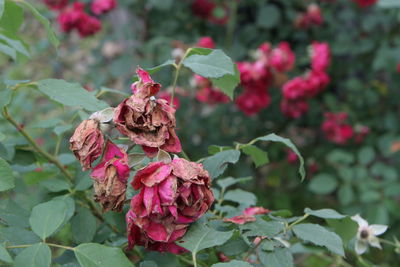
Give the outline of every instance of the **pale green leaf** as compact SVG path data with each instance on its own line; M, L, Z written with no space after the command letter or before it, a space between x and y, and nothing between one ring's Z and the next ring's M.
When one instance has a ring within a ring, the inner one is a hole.
M9 165L4 159L0 158L0 191L4 191L9 190L15 187L13 171Z
M13 267L49 267L51 263L51 251L47 244L42 243L38 243L27 248L20 252L15 259L15 261Z
M224 197L224 200L232 201L240 204L244 204L247 206L251 206L256 204L257 198L253 193L245 191L241 189L235 189L227 192Z
M235 260L231 260L233 261L228 262L213 264L212 267L251 267L254 266L249 263L244 261Z
M114 267L134 267L133 263L129 261L129 260L120 248L113 247L109 247L94 243L86 243L78 246L74 249L74 253L79 263L82 267L103 267L107 266Z
M238 69L236 64L234 64L234 74L227 74L219 78L215 78L211 79L214 86L215 86L221 90L221 91L232 99L234 98L234 91L240 82L240 73Z
M226 170L228 163L232 163L232 164L236 163L239 159L240 155L240 151L234 150L227 150L218 153L212 156L206 158L203 162L204 167L209 173L212 178L216 178L219 176Z
M262 166L263 165L269 162L268 153L257 147L253 145L246 145L246 146L239 147L245 154L250 156L256 167Z
M12 263L13 261L13 260L8 252L2 244L0 244L0 261L2 261L8 263Z
M76 214L71 220L72 236L76 243L85 243L90 242L92 241L97 229L96 224L96 219L92 213L86 208L83 207L79 209L78 210Z
M332 209L328 209L312 210L308 208L305 208L304 212L313 216L314 216L326 219L341 219L346 217L347 216L343 215Z
M264 267L293 267L293 257L289 249L285 248L277 248L272 252L264 252L260 254L260 260Z
M317 194L321 194L322 195L331 193L336 189L337 185L337 180L332 176L331 175L322 173L314 177L311 181L308 186L309 190Z

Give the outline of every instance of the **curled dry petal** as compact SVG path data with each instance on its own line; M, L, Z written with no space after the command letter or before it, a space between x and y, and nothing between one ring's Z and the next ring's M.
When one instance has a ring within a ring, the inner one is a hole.
M153 81L148 72L145 71L139 67L138 67L136 71L137 74L139 78L139 81L132 84L131 88L133 94L140 98L148 98L157 94L162 86L160 84Z
M203 169L201 164L190 162L176 157L172 162L167 163L161 162L153 162L143 169L138 171L133 180L132 185L135 190L140 190L139 194L135 195L131 201L131 208L126 217L128 228L128 238L130 247L137 245L141 245L146 247L151 250L164 251L168 251L172 253L180 253L186 250L173 243L185 234L189 224L200 218L210 207L214 201L214 197L210 188L210 178L208 172Z
M70 148L80 162L84 170L90 169L92 167L91 164L102 154L102 150L104 142L104 138L102 133L100 130L98 121L93 119L84 120L76 129L73 135L70 139Z

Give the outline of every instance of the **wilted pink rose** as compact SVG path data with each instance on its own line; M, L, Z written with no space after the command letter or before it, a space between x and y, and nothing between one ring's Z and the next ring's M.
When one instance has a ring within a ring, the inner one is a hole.
M256 114L262 110L264 108L268 107L271 101L271 99L269 95L266 91L264 93L258 92L244 91L243 93L236 98L235 102L239 109L244 112L247 116L251 116Z
M109 12L117 6L117 1L115 0L93 0L91 6L91 10L94 14L98 15Z
M325 72L328 67L330 63L330 56L331 58L329 44L324 42L313 42L311 46L311 65L313 70L316 71L321 72Z
M100 20L99 20L95 17L89 15L85 13L83 13L80 18L77 27L78 32L81 37L86 37L94 34L101 30L102 26Z
M229 222L242 225L246 223L256 221L256 219L255 215L260 215L265 214L270 212L271 211L262 207L248 207L250 208L246 208L241 215L235 216L231 218L224 218L223 222Z
M295 55L291 49L289 43L287 42L280 42L277 47L272 50L270 57L270 64L272 68L279 72L285 72L290 70L293 68L295 61Z
M127 136L138 145L142 145L144 150L149 157L154 157L159 148L172 153L179 153L181 150L181 144L175 132L176 123L175 116L175 110L172 106L168 105L167 101L163 99L150 98L159 91L160 85L152 80L148 73L139 68L137 72L140 80L132 85L133 95L121 102L115 110L114 117L114 122L117 128L122 134Z
M213 49L215 48L215 44L212 38L208 36L204 36L206 37L201 37L198 41L196 45L197 47L201 47L206 48Z
M162 91L158 95L157 94L158 98L163 99L167 101L168 105L170 105L171 101L171 95L170 93L166 91ZM178 97L176 96L175 95L173 102L173 106L176 110L178 109L180 105L180 101Z
M349 141L353 136L353 130L352 126L346 123L347 117L347 113L343 112L338 113L334 113L327 112L325 115L325 120L321 127L324 133L326 138L330 141L334 143L343 145Z
M307 101L303 99L291 101L286 99L283 99L280 106L282 113L286 116L290 118L298 118L308 112L309 106L308 102Z
M373 5L379 0L353 0L353 2L357 3L360 7L365 8L369 6Z
M95 200L100 203L104 211L114 210L119 212L122 210L124 202L126 198L125 191L126 193L126 186L130 171L128 164L128 157L126 152L108 140L102 162L93 169L91 175L94 180Z
M84 13L84 3L82 3L78 1L75 1L72 6L65 9L60 12L57 19L59 24L60 24L62 31L67 32L69 32L74 29L77 28L81 18Z
M102 133L99 127L99 122L93 119L89 119L83 121L76 129L73 135L70 139L70 148L80 162L84 170L90 169L92 164L95 160L101 156L104 142L104 138Z
M68 5L69 0L44 0L44 3L50 8L54 10L60 10L64 8Z
M199 219L210 207L214 201L214 197L210 187L210 178L208 172L204 170L201 164L190 162L184 159L178 158L167 164L163 162L153 162L143 169L139 170L132 181L132 185L135 190L141 191L131 199L131 210L127 213L126 217L128 228L128 239L130 249L135 245L144 246L151 250L168 251L177 254L186 251L174 243L185 234L189 224Z

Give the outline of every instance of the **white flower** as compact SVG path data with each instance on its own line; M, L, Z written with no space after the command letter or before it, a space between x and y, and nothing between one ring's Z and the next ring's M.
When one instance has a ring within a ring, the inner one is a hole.
M375 224L369 225L367 221L364 219L358 214L356 215L351 217L352 219L353 220L357 222L359 227L358 228L357 238L355 246L356 253L360 255L361 254L362 254L366 251L368 244L374 247L381 249L381 244L380 246L379 240L376 236L383 234L387 229L389 227L386 225L381 225Z

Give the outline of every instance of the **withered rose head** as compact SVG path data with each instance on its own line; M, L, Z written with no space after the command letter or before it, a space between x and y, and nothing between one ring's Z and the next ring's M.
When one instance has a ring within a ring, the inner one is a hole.
M159 92L161 86L160 84L153 81L148 72L145 71L139 67L138 67L136 71L137 75L138 75L139 81L136 82L131 85L132 93L138 97L139 98L148 98L155 95Z
M153 154L157 152L159 148L172 153L179 153L181 150L181 144L175 132L176 121L175 118L175 109L167 104L165 100L161 99L153 100L155 99L145 98L145 99L132 95L131 97L126 99L116 108L114 116L114 122L118 130L124 135L128 136L136 144L144 146L144 149L148 156L156 156Z
M76 129L73 135L70 139L70 148L80 162L84 170L90 169L93 162L94 161L101 156L104 142L104 138L99 126L100 123L96 120L92 119L88 119L83 121Z
M140 245L144 246L151 250L166 251L174 253L178 253L186 251L172 242L174 242L185 234L189 224L200 218L210 207L214 201L214 197L210 187L210 178L208 172L203 169L202 165L182 159L178 158L167 164L162 162L150 163L147 167L137 172L132 183L133 188L141 191L131 199L131 209L126 216L128 227L128 236L129 246Z
M110 141L107 141L105 154L101 163L94 168L91 174L94 181L95 200L99 202L105 212L111 210L121 212L126 197L125 192L130 170L128 164L128 157L125 151L114 144Z

